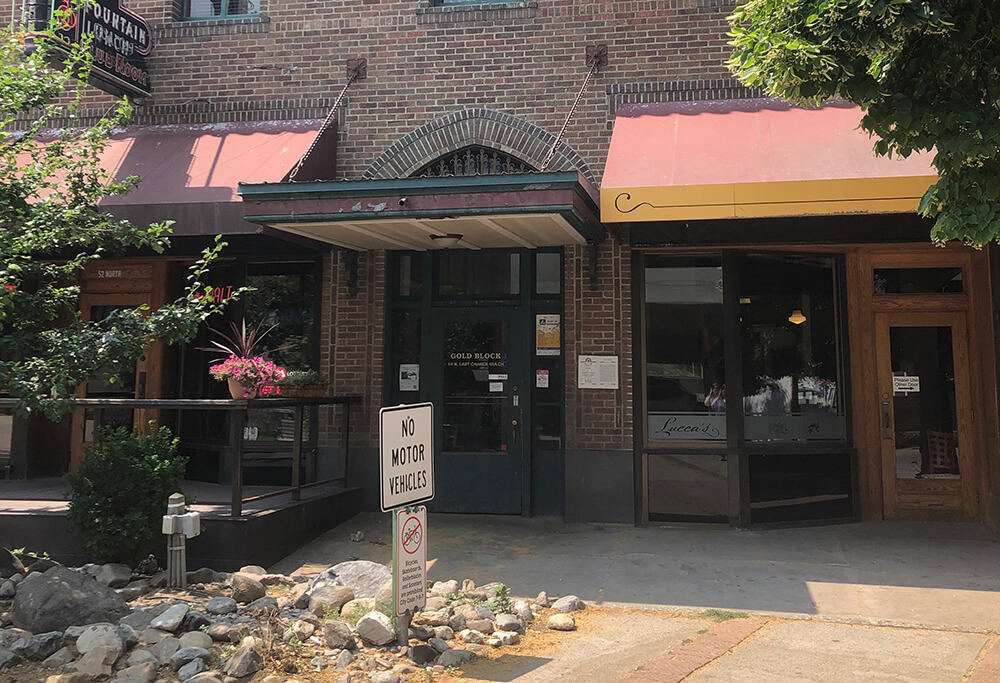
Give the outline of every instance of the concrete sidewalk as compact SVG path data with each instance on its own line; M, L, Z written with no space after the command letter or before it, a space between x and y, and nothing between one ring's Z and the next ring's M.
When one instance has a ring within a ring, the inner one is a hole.
M1000 647L993 647L1000 624L1000 542L984 527L967 524L890 522L762 531L700 530L567 523L549 518L430 515L428 529L429 578L505 582L515 595L534 596L541 589L552 595L576 594L592 603L670 612L664 636L630 650L637 633L658 632L635 611L616 615L603 627L596 612L595 631L577 635L548 661L521 673L467 680L518 680L524 683L560 680L610 681L626 675L631 683L670 681L794 681L889 680L927 682L1000 680ZM389 514L364 513L277 564L276 571L291 571L307 563L332 564L354 557L389 563L391 554ZM699 612L707 608L745 612L751 616L707 625ZM602 664L583 665L588 653L603 653ZM362 530L364 542L350 542L349 533ZM607 661L620 663L607 670Z

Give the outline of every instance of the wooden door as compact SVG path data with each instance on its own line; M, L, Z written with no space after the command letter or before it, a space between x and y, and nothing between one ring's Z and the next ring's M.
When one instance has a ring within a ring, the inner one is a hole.
M969 374L969 347L965 312L888 312L875 314L876 337L878 413L882 461L884 514L888 518L938 519L972 519L978 517L978 503L976 495L976 446L980 441L975 433Z

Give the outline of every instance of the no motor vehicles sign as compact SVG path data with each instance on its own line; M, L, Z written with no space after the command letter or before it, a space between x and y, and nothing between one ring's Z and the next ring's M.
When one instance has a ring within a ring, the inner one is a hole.
M431 500L434 496L433 465L433 405L428 403L380 409L380 448L381 508L385 513L395 508L410 506Z

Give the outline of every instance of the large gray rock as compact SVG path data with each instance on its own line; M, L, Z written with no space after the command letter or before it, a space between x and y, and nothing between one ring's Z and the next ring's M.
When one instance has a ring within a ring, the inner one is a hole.
M262 661L261 657L251 645L245 645L238 650L225 664L222 670L223 673L234 678L241 678L257 672L262 668Z
M576 629L575 620L572 614L568 613L557 613L550 616L547 622L547 628L552 630L563 631L573 631Z
M310 587L312 591L322 585L338 585L350 587L355 597L375 597L380 587L386 583L392 581L392 574L390 569L384 565L364 560L355 560L338 564L324 571L313 580Z
M161 666L169 663L172 655L180 649L179 640L169 635L150 647L149 650L157 659Z
M496 630L501 631L513 631L523 635L524 632L524 627L519 617L513 614L507 613L501 613L496 616L495 623Z
M151 662L146 662L128 667L118 672L117 678L142 681L150 683L156 679L158 671L156 663Z
M21 657L30 661L39 661L47 659L61 648L63 643L63 635L59 630L45 633L33 635L30 639L26 640L22 639L15 644L13 651Z
M328 649L352 649L356 646L356 642L348 625L341 621L335 620L328 620L323 626L326 641Z
M266 596L266 589L260 581L253 575L245 573L235 573L232 578L232 598L239 603L249 603Z
M365 615L357 622L356 629L358 636L367 642L373 645L379 646L388 644L396 639L396 634L392 631L391 623L388 617L380 612L372 611Z
M132 570L128 565L116 563L102 565L94 578L100 584L113 588L120 588L126 586L130 581L132 574Z
M210 599L205 607L206 611L211 614L218 615L223 615L235 612L238 608L237 602L233 598L220 596Z
M154 629L171 632L176 632L180 627L189 610L187 604L177 604L171 606L164 612L152 620L150 627Z
M190 662L198 659L207 661L211 655L210 650L202 648L192 647L188 647L177 650L170 658L170 665L172 670L177 671ZM192 676L202 671L194 671L191 675Z
M95 678L103 676L110 676L112 673L112 668L121 652L112 647L98 646L86 653L73 667L76 672L91 676Z
M129 606L114 590L99 584L87 576L63 567L54 567L36 578L23 582L19 587L13 603L12 616L15 625L33 632L65 631L68 626L92 624L99 622L116 622L129 613Z
M391 671L378 671L370 674L369 679L370 683L399 683L400 679L398 675Z
M119 620L119 625L127 625L139 632L149 628L153 619L160 615L170 607L166 602L151 606L137 609L130 614Z
M553 610L560 613L568 613L574 611L578 611L586 609L585 603L578 597L574 595L569 595L558 599L552 605Z
M10 650L0 646L0 671L13 666L19 663L21 658Z
M213 640L206 632L200 631L192 631L180 636L179 643L181 648L200 648L210 650L213 645Z
M181 667L177 672L178 677L181 681L185 681L207 670L208 668L207 664L201 659L195 659Z
M94 624L85 628L76 641L76 649L84 655L96 647L109 647L117 649L119 655L125 650L125 644L122 638L118 627L111 624Z
M76 657L76 652L68 646L64 646L43 661L41 665L46 668L55 669L61 669L73 661Z
M318 616L323 616L329 613L333 615L339 615L343 605L355 598L353 591L348 586L327 584L316 587L311 593L308 607L309 611Z

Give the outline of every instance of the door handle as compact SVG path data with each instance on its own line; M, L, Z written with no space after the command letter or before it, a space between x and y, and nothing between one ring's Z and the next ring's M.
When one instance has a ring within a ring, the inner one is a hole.
M511 420L512 435L511 437L513 447L519 447L520 445L521 427L518 419Z
M892 426L892 416L891 405L888 400L882 400L881 436L882 440L890 440L894 438Z

